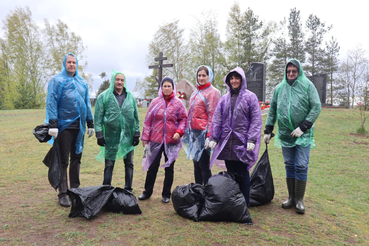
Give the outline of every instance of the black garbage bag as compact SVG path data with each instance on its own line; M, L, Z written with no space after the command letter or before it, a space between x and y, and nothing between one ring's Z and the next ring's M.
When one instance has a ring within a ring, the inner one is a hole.
M101 209L107 203L116 187L114 187L107 185L103 185L99 186L93 186L81 188L74 188L68 189L67 194L69 195L71 202L71 209L69 217L84 217L88 219L96 215Z
M48 159L44 159L44 161L49 164L44 164L49 167L48 174L48 179L52 187L56 190L58 188L62 181L64 174L60 157L59 142L57 137L56 139L54 139L53 147L50 149L48 155L47 153Z
M224 172L220 172L219 174L214 175L210 178L205 186L204 191L205 197L204 204L199 216L199 221L226 221L243 223L248 224L252 224L252 220L247 207L245 198L240 190L239 185L235 180L233 173Z
M257 206L264 205L270 202L274 197L274 192L275 192L274 188L273 177L269 160L268 150L266 145L266 149L253 170L250 179L250 206Z
M204 200L204 187L199 184L192 183L176 187L172 193L172 201L174 209L179 215L185 218L191 219L197 222L199 219L199 214L202 208Z
M49 126L48 124L44 124L37 126L33 129L33 133L34 135L41 143L49 141L51 138L52 137L48 134Z
M115 213L132 214L141 214L142 212L140 209L135 196L129 191L128 190L117 187L116 187L113 192L110 198L104 208L105 208L110 211Z

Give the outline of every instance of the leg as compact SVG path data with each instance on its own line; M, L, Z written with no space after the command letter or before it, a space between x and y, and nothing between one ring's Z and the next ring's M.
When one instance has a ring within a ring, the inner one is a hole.
M152 195L155 182L158 170L159 169L161 156L164 149L164 146L162 146L160 151L158 153L152 164L150 166L147 172L145 183L145 190L142 195L140 195L139 199L142 200L144 200L148 198Z
M122 161L124 161L125 169L125 184L124 188L132 192L133 170L134 172L133 158L134 152L133 150L127 154L125 159Z
M285 164L286 176L286 181L289 195L287 200L282 203L282 208L287 209L291 208L295 206L295 175L296 177L295 170L295 162L296 148L294 147L290 148L282 147L282 152Z
M111 185L112 178L114 166L115 165L115 161L113 160L109 160L105 159L104 177L103 184L104 185Z
M304 195L306 188L307 179L308 167L310 151L310 146L304 147L300 146L296 146L296 158L295 167L296 173L295 194L295 202L296 204L295 211L300 214L304 214L305 213L305 209L303 201Z
M212 175L211 171L209 167L210 167L210 155L208 151L206 150L204 150L201 157L199 161L199 165L201 172L201 177L202 183L200 184L205 185L208 181L208 180Z
M58 189L59 191L58 198L65 197L67 196L68 183L67 180L67 170L69 163L69 157L71 152L71 148L73 140L73 135L70 130L66 129L60 133L58 137L60 154L61 162L62 165L63 179Z
M76 149L75 147L76 141L79 131L80 130L71 130L73 133L73 139L71 147L70 160L69 175L70 187L73 188L78 188L80 185L80 181L79 177L80 173L80 167L82 155L82 153L78 154L75 153Z
M168 203L171 196L171 188L173 183L174 177L174 163L176 162L172 162L170 166L165 168L165 176L163 184L162 199L163 197L162 201L165 203ZM166 162L168 159L166 154L164 150L164 154L165 160Z

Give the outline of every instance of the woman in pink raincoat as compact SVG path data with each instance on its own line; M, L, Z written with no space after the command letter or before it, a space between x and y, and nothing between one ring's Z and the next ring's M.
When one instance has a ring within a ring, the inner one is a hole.
M190 104L188 112L188 122L186 131L183 139L184 147L187 155L187 159L193 160L194 166L194 172L195 182L204 186L212 175L210 168L210 149L206 149L206 145L209 143L210 128L214 112L221 95L219 91L211 85L213 78L213 72L209 66L202 65L197 68L196 74L197 90L191 95Z
M248 207L250 203L249 199L250 185L250 181L249 172L257 160L260 146L260 139L262 124L261 113L258 100L256 95L247 89L245 74L242 68L238 67L231 71L225 76L224 81L229 92L220 99L213 116L210 140L208 147L214 149L210 164L211 167L217 158L219 160L224 160L228 172L235 173L243 177L240 183L240 191L244 194Z
M171 189L174 177L174 163L182 146L181 138L186 128L187 116L186 109L183 104L175 95L175 87L172 79L168 77L164 77L161 83L157 98L154 99L150 104L144 122L143 131L141 139L145 148L145 155L143 162L143 170L147 170L144 192L139 196L139 200L146 200L152 195L155 181L160 164L162 154L164 151L165 163L160 167L165 168L165 176L162 194L162 202L167 203L169 202L171 194Z

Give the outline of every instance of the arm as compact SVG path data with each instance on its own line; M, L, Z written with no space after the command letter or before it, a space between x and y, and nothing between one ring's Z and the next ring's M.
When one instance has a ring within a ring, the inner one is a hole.
M140 135L140 124L138 110L137 105L133 97L132 96L133 101L134 111L134 116L136 124L135 127L135 132L134 137L138 137L139 139Z
M187 113L186 109L182 103L181 101L179 104L179 108L177 114L178 127L177 128L175 132L176 133L177 133L182 137L185 131L187 122Z
M48 121L44 123L50 124L50 127L51 128L57 128L58 126L57 122L58 116L58 104L57 106L58 98L58 92L55 77L48 83L47 102L46 113L47 113L46 117L46 121ZM50 122L51 121L52 125Z
M156 105L156 100L153 100L150 104L150 105L146 114L145 119L143 125L143 129L141 139L143 143L144 144L150 140L150 135L152 123L154 116L153 109L155 108L154 105L155 103Z
M209 103L209 108L208 106L209 113L208 117L209 121L209 126L207 136L208 138L210 135L210 131L212 123L214 113L217 107L217 105L219 101L221 96L219 91L217 90L215 90L214 93L211 94L212 97L208 99Z
M222 120L223 104L223 100L221 99L218 104L214 112L212 119L211 129L210 138L211 141L219 142L222 130Z
M309 100L310 110L307 116L303 122L299 126L302 131L305 132L312 127L312 126L318 117L321 111L321 104L319 96L317 91L315 87L312 83L309 83L309 87L308 91L309 95Z
M261 111L259 105L258 100L255 94L252 94L251 98L250 96L251 101L249 102L250 108L249 106L250 114L250 122L247 139L248 139L247 142L250 142L254 144L260 139L262 124Z
M277 107L278 95L277 91L278 85L274 90L268 113L267 119L265 125L265 129L264 134L271 134L274 128L277 118Z

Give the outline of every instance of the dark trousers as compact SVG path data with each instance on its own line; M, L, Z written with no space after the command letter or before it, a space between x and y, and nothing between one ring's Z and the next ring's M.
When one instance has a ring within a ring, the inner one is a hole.
M228 172L234 173L239 175L242 176L241 182L239 183L241 192L242 192L245 198L247 206L251 205L250 204L250 200L249 196L250 192L250 178L249 173L247 169L247 165L244 163L240 161L229 161L225 160L226 167Z
M161 157L163 152L164 152L165 161L169 160L168 159L164 149L164 145L162 145L162 146L156 157L153 162L150 166L147 172L145 184L145 189L144 194L149 197L152 195L155 182L160 164ZM171 194L171 188L173 183L174 177L174 166L175 160L169 167L165 168L165 176L163 186L162 197L169 198L170 198Z
M67 179L67 170L70 158L69 174L69 178L70 188L78 188L80 185L80 181L79 176L80 172L80 168L82 153L78 154L75 153L76 149L75 144L76 146L76 141L79 131L78 129L67 129L58 134L60 152L62 167L62 171L64 175L63 179L59 187L59 192L58 196L61 197L67 195L68 184Z
M134 151L132 150L133 151L129 152L123 160L125 168L125 184L124 188L130 191L132 191L132 184L134 167L133 162ZM111 185L112 178L115 161L113 160L109 160L105 159L104 177L103 184L104 185Z
M209 170L210 162L210 155L208 151L206 150L204 150L198 162L194 161L193 160L194 166L194 171L195 183L203 185L205 185L210 177L212 176L212 173L210 169Z

